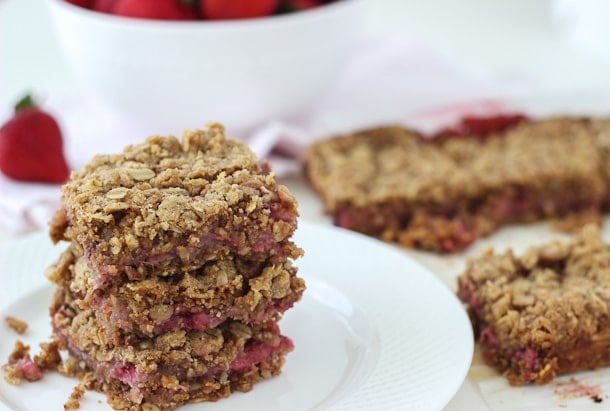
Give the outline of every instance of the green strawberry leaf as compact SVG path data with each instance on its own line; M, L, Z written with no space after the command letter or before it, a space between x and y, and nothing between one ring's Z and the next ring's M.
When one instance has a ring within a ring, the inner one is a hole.
M27 94L18 101L14 107L14 109L15 113L16 113L23 110L27 108L36 107L36 103L35 101L30 94Z

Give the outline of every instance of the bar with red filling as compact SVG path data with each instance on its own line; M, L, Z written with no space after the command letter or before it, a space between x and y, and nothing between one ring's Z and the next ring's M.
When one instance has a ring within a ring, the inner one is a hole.
M153 275L168 275L197 268L207 262L231 254L257 261L272 259L281 260L299 255L299 249L289 240L297 225L296 201L285 187L277 184L274 175L263 165L243 142L225 138L223 126L212 123L206 130L187 131L181 141L173 137L151 137L144 143L127 147L121 155L97 155L82 170L73 173L69 182L62 189L62 206L51 221L51 236L54 241L67 240L79 247L97 276L93 286L100 289L112 276L125 275L131 279L141 279Z
M124 335L124 342L117 346L101 338L105 331L104 326L98 323L93 310L81 310L69 290L60 288L55 295L51 307L52 324L55 334L72 356L84 362L94 373L97 383L109 396L109 404L118 409L123 409L123 404L138 404L146 408L145 404L153 404L159 409L173 409L186 401L216 400L227 396L234 391L249 391L258 380L279 374L285 355L294 348L290 339L281 335L277 324L272 320L251 325L231 320L227 321L220 326L206 331L192 331L177 330L161 334L152 338L139 338L132 335Z
M556 375L608 366L610 362L610 245L603 243L597 226L587 225L575 240L568 243L557 241L529 249L523 256L517 257L510 250L498 255L489 250L469 263L466 270L458 279L458 296L466 305L486 363L501 371L512 385L522 385L531 383L544 384L552 380Z
M466 119L458 126L446 129L430 139L403 127L381 127L319 141L310 146L303 157L306 173L336 225L411 247L440 252L451 252L463 249L479 238L490 234L506 223L529 222L547 218L568 218L580 216L596 221L610 191L610 172L602 172L609 157L607 136L610 127L606 126L604 135L599 124L586 119L564 117L541 120L529 120L522 116L504 116L497 119Z
M282 314L300 299L305 288L304 281L296 275L297 271L290 261L279 263L254 262L235 257L228 257L222 260L211 261L196 270L168 277L162 276L136 281L120 281L116 277L100 290L89 286L95 279L95 275L88 266L85 257L78 256L76 247L69 247L47 271L47 277L63 288L69 289L81 309L93 309L102 330L106 330L106 339L114 343L121 343L114 340L116 329L146 337L152 337L162 333L179 329L204 331L219 325L228 319L238 320L247 324L280 319Z

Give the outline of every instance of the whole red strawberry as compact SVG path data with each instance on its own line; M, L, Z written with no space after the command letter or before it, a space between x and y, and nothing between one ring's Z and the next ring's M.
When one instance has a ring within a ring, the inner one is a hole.
M166 20L194 20L198 17L195 8L187 5L187 2L183 2L179 0L120 0L114 7L113 14L129 17Z
M80 7L87 8L91 8L92 2L92 0L66 0L67 2L75 5Z
M284 7L290 11L295 11L306 10L318 7L324 4L317 0L284 0Z
M200 8L203 18L211 20L238 19L259 17L271 15L275 12L279 4L279 0L200 0Z
M113 13L116 6L119 2L119 0L93 0L91 8L96 11L107 13Z
M36 107L28 95L15 106L15 115L0 128L0 170L9 178L22 181L33 181L55 183L61 183L67 180L70 172L63 153L63 143L61 131L55 119L49 114Z

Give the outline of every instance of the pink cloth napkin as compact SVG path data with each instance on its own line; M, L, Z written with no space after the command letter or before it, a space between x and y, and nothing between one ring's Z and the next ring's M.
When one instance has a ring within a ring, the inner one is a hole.
M297 156L303 148L314 140L336 133L387 123L400 123L429 130L454 120L466 113L492 113L508 109L500 100L504 97L531 91L532 85L525 81L501 81L467 69L417 42L402 35L395 34L364 40L354 55L344 75L334 88L307 112L290 120L277 120L262 124L247 135L236 135L228 126L228 135L246 140L260 158L269 158L277 175L284 175L298 170ZM79 96L61 100L50 98L44 104L60 121L65 136L65 153L72 169L80 169L94 154L120 152L125 145L139 142L156 131L134 124L92 96ZM60 187L51 185L19 183L9 180L0 174L0 234L17 234L45 227L52 214L59 205ZM9 118L9 110L4 109L2 119Z

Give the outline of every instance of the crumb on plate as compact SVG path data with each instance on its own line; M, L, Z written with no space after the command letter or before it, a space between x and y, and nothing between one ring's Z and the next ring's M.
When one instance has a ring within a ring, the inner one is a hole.
M28 325L25 321L23 321L11 316L7 316L6 318L5 316L5 321L8 326L17 333L21 335L25 333L27 331Z

